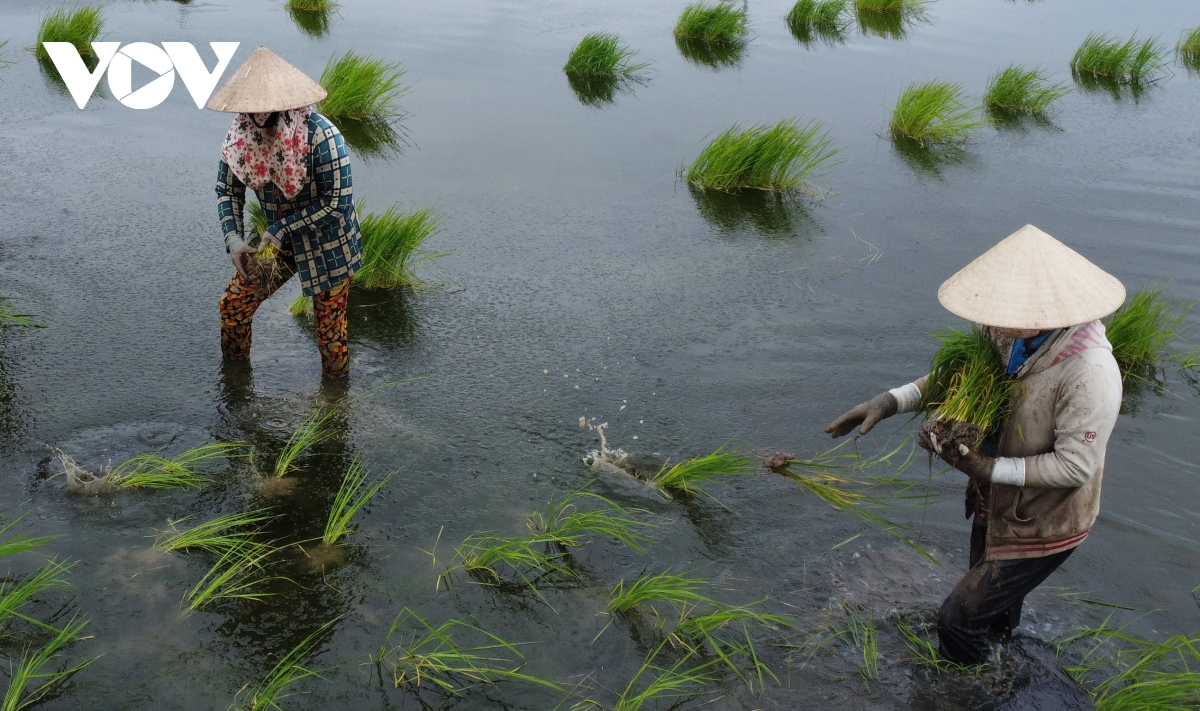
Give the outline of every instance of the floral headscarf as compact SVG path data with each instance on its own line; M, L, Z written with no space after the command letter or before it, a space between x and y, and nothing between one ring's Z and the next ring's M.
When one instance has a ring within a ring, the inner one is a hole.
M274 182L288 198L295 197L307 182L309 144L308 123L311 107L305 107L280 112L274 124L267 128L260 128L258 124L266 122L271 113L237 114L228 132L223 145L223 157L235 175L250 188L260 190L269 182Z

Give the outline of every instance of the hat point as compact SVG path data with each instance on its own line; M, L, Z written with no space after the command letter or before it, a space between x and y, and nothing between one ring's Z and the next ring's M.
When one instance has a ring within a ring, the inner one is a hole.
M288 110L318 103L327 96L326 90L318 83L265 46L259 46L251 55L214 94L206 105L209 109L222 112L259 113Z

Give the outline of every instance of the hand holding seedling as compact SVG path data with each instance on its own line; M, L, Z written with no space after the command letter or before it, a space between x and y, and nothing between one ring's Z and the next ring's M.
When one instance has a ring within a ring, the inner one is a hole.
M825 432L836 438L846 435L856 426L861 425L859 429L860 434L866 434L880 421L897 413L898 409L898 403L895 396L889 392L885 392L866 402L861 404L839 417L825 428Z
M253 258L259 250L244 243L234 245L230 248L229 253L234 266L236 270L243 280L251 281L253 274L258 270Z
M937 451L939 455L946 463L975 480L983 482L990 482L995 464L995 458L970 449L964 443L956 446L950 445L938 447Z

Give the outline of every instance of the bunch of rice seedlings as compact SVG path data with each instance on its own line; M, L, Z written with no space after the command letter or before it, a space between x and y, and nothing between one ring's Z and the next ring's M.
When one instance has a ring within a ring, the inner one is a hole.
M710 141L686 172L686 179L692 185L703 190L734 191L744 189L762 190L780 193L804 189L810 178L823 172L837 153L828 134L817 121L801 126L793 119L780 121L776 126L756 125L745 128L737 124Z
M785 20L791 32L796 39L807 44L815 38L820 38L829 42L843 42L847 24L844 16L851 0L797 0L787 15Z
M181 531L175 528L176 524L183 523L187 518L173 523L170 531L160 531L155 544L162 552L201 550L220 556L239 550L251 550L262 545L256 542L258 533L258 525L272 518L268 509L258 509L246 512L236 512L211 519Z
M978 675L988 665L964 665L945 659L938 650L938 645L932 641L936 636L936 632L931 630L929 625L919 613L902 613L896 617L897 627L907 646L918 663L931 668L940 674L954 672L963 674Z
M271 580L280 579L266 576L263 569L266 559L278 551L274 547L250 542L228 547L210 569L192 589L186 593L183 602L186 612L192 612L220 600L247 600L260 601L273 594L260 591L260 586Z
M980 428L984 437L994 432L1011 406L1013 397L1019 388L1019 383L1007 376L1005 367L990 340L975 326L969 333L951 329L932 334L943 344L932 358L922 409L929 416L949 421L968 423Z
M16 617L39 626L57 630L40 621L26 615L20 611L32 598L46 591L54 589L69 589L70 585L66 579L67 574L74 568L76 562L61 563L51 558L44 567L15 581L5 580L0 583L0 624L10 617Z
M589 33L580 42L571 53L567 62L563 69L565 73L587 76L599 76L628 77L649 66L649 62L634 64L629 61L636 53L621 43L618 36L612 33Z
M43 18L40 23L35 48L35 56L40 60L49 60L49 55L44 46L44 42L67 42L73 45L83 59L95 59L96 55L91 43L97 39L103 28L103 20L100 7L91 5L73 8L61 7Z
M12 325L40 328L44 326L35 322L30 314L17 313L12 306L5 303L12 298L0 295L0 327Z
M708 42L701 40L691 39L675 36L674 41L682 57L695 65L716 71L725 68L737 66L740 62L746 46L746 42Z
M1121 370L1123 379L1127 382L1152 379L1159 365L1167 359L1170 348L1177 339L1179 331L1192 306L1191 302L1175 303L1163 297L1161 288L1151 287L1142 287L1130 297L1124 305L1113 314L1104 319L1107 337L1113 349L1113 354Z
M588 492L575 492L559 500L550 499L544 511L537 511L531 515L528 523L529 527L536 535L549 539L562 550L581 546L594 535L604 536L640 552L644 552L641 544L651 540L636 530L650 525L635 518L628 512L607 498ZM603 508L582 511L577 503L585 500L600 503ZM636 509L637 513L647 513Z
M322 114L333 120L346 119L357 121L387 121L398 116L399 112L394 103L397 98L407 92L408 88L400 84L404 72L398 63L387 63L381 60L360 56L350 50L340 56L331 57L320 78L320 82L329 94L321 103L319 109Z
M478 684L491 684L505 680L524 681L557 690L562 688L547 680L519 672L525 661L517 646L480 627L458 619L452 619L435 627L409 608L404 608L393 622L375 660L382 678L384 666L389 668L395 689L404 686L419 690L423 682L453 696L459 696L465 688ZM404 639L394 640L403 628L408 628Z
M327 547L333 547L343 537L353 532L349 527L353 518L390 480L394 476L394 472L371 481L369 476L360 459L356 456L349 466L337 493L327 520L321 543Z
M307 416L289 437L274 466L273 477L282 478L295 469L296 460L309 450L329 437L330 433L326 427L335 410L324 412L318 410Z
M0 542L0 557L9 556L34 549L55 540L58 536L32 536L26 533L16 533ZM28 515L28 511L0 528L0 536L7 534Z
M1189 70L1193 72L1200 72L1200 27L1191 30L1185 31L1177 46L1177 53L1183 65Z
M928 81L923 83L915 82L905 89L893 110L890 126L890 130L894 139L908 139L924 146L931 144L952 144L964 141L970 137L971 132L983 123L977 116L977 110L966 105L963 100L963 91L960 86L951 82Z
M1075 680L1090 692L1097 711L1129 711L1145 709L1190 709L1200 707L1200 635L1177 634L1162 642L1141 639L1109 626L1106 620L1100 627L1082 629L1059 643L1060 655L1073 644L1091 643L1077 664L1063 666Z
M320 37L329 31L329 14L337 5L331 0L288 0L285 7L293 20L302 31L311 36Z
M263 207L255 200L246 202L246 208L248 216L248 226L250 230L250 234L253 241L251 245L257 245L262 236L269 228L271 223L267 216Z
M688 496L705 495L704 491L699 484L714 476L735 475L750 475L756 473L756 464L753 459L743 456L734 451L724 451L724 445L710 455L684 460L672 466L668 461L648 482L667 496L679 495Z
M607 606L610 613L621 614L629 612L642 605L650 606L657 618L663 612L653 607L654 603L661 603L671 605L678 609L694 608L705 605L714 606L718 603L699 592L708 586L708 581L683 574L672 574L669 570L657 575L639 578L629 585L623 579L612 589Z
M1154 37L1139 42L1135 36L1124 42L1103 34L1091 33L1076 51L1070 63L1071 71L1077 78L1082 75L1120 84L1124 83L1135 84L1153 81L1164 67L1163 57L1166 51L1163 45Z
M58 659L61 652L74 642L81 638L81 634L88 622L73 618L44 646L35 650L30 646L25 646L14 668L10 663L8 688L0 707L0 711L17 711L30 708L47 699L76 673L91 664L95 658L70 666L59 665L58 669L49 669Z
M544 535L520 537L505 537L496 535L492 532L478 532L469 536L456 548L454 560L446 575L459 566L473 577L493 586L501 586L508 582L510 575L514 576L540 597L537 585L542 579L552 576L559 576L570 579L578 579L578 573L571 569L563 552L547 553L547 545L555 542L552 537Z
M1042 115L1050 105L1071 91L1065 84L1050 84L1047 74L1040 68L1028 69L1022 65L1011 65L1005 69L989 78L983 100L984 106L993 111Z
M287 7L289 10L306 12L326 12L331 10L336 7L336 3L331 0L287 0Z
M279 702L295 694L284 692L290 686L306 678L314 677L321 678L321 673L310 669L304 666L305 660L317 652L318 647L341 618L340 615L316 630L283 656L264 678L252 688L244 688L238 692L238 696L248 690L248 697L243 701L234 703L230 708L240 711L268 711L281 709Z
M715 5L708 5L697 3L688 6L681 15L674 30L675 37L686 40L699 41L712 44L734 44L743 42L748 34L748 27L746 13L729 2L721 2Z
M666 708L679 708L686 698L707 693L707 689L719 681L707 670L719 660L696 661L693 654L685 654L668 667L657 666L657 659L664 653L666 642L654 649L615 701L609 706L591 698L582 700L571 707L571 711L641 711L647 707L662 708L658 701L669 702ZM657 674L649 683L639 690L644 683L644 677Z
M198 488L213 481L199 471L196 467L216 460L242 456L246 445L238 443L213 443L192 448L172 457L163 457L158 452L139 455L124 462L112 470L109 478L120 488L143 488L160 490L190 488Z
M407 286L413 289L422 283L415 272L416 257L427 259L432 257L422 252L421 245L438 230L440 219L434 215L432 207L405 213L392 206L382 213L369 213L361 222L363 250L361 266L355 276L355 285L369 289L394 289Z

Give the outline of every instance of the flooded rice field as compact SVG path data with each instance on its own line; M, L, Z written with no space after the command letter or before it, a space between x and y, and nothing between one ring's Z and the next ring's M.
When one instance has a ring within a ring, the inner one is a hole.
M1105 620L1154 641L1200 629L1200 441L1200 386L1177 366L1163 369L1163 386L1131 390L1109 446L1101 515L1085 545L1028 600L1021 633L1004 664L981 673L939 672L920 662L901 630L919 628L966 569L969 528L962 506L966 478L914 452L882 514L921 550L784 477L766 472L707 481L707 496L670 496L582 461L601 439L654 465L734 446L754 456L782 451L808 456L831 447L823 426L852 405L924 374L936 344L929 331L963 324L937 303L939 283L1026 222L1043 228L1134 288L1158 283L1174 298L1196 298L1200 255L1200 78L1169 55L1160 79L1137 89L1076 84L1067 63L1089 32L1161 37L1170 48L1200 15L1184 0L939 0L896 28L850 22L841 37L800 42L784 23L787 1L746 3L750 37L740 52L697 58L671 36L682 1L342 0L319 27L300 27L279 0L103 1L104 41L193 42L211 67L210 41L241 42L225 77L261 43L316 78L331 56L350 50L403 65L401 147L353 158L355 198L369 209L434 207L441 229L424 244L438 259L418 265L425 289L351 294L349 381L323 382L310 321L289 314L295 280L259 310L251 364L222 364L216 302L232 273L218 224L213 186L229 115L199 110L180 85L162 105L140 112L119 104L104 85L81 111L29 52L50 2L6 0L0 8L2 42L0 157L0 291L47 328L0 328L0 489L8 532L56 538L3 561L9 581L38 569L44 555L75 562L65 587L39 594L24 613L51 626L90 620L55 670L98 657L42 701L44 709L215 709L243 703L283 656L317 632L302 665L321 674L288 687L283 709L655 709L681 702L720 709L1089 708L1044 642ZM668 669L683 654L650 611L608 614L613 587L665 571L705 579L705 596L786 619L746 628L765 671L735 673L708 654L707 680L637 706L634 697L664 673L638 670L662 642L656 666ZM679 176L708 140L736 123L766 124L820 121L839 150L815 197L769 198L696 192ZM892 143L890 108L911 81L956 81L977 105L989 75L1014 62L1040 66L1073 89L1042 119L985 125L958 149L926 151ZM569 567L530 586L468 575L455 548L472 534L521 535L531 514L584 487L632 513L646 539L633 547L601 536L570 550ZM261 539L281 546L255 599L222 599L187 614L185 599L217 558L156 548L161 531L267 506ZM95 497L69 493L59 451L91 472L161 448L168 455L213 442L247 442L255 451L206 468L213 481L190 491L127 490ZM458 674L459 696L430 681L397 684L397 661L423 629L415 615L436 627L457 620L460 645L490 646L505 674ZM650 66L608 100L577 95L561 67L585 33L613 31ZM375 475L395 471L333 554L317 546L343 475L356 457ZM286 491L261 483L303 420L334 405L325 439L299 458ZM903 448L869 475L891 475L907 457L919 422L897 416L857 442L867 457ZM17 619L0 642L10 660L54 633ZM1183 330L1200 340L1200 318L1190 315Z

